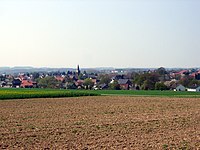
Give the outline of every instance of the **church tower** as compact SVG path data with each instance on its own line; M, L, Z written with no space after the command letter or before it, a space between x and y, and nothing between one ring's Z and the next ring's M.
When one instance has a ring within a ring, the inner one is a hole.
M78 64L76 72L78 75L79 77L80 73L80 69Z

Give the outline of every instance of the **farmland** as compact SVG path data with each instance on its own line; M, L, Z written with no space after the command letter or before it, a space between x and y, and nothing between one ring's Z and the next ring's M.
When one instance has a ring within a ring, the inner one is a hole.
M0 149L200 149L200 98L186 98L160 97L104 96L92 96L90 97L79 97L57 98L21 99L23 100L6 100L0 101Z
M177 91L172 91L168 90L164 91L154 90L137 90L139 91L135 90L94 90L96 91L91 91L92 93L104 95L113 95L130 96L146 96L150 97L148 96L159 97L186 97L190 98L195 97L199 97L200 99L200 92L195 92L181 91L183 92Z
M90 96L101 95L97 93L93 93L86 91L79 91L77 90L71 91L55 89L18 89L14 88L12 89L0 89L0 100L11 99L17 99L34 98L47 98L64 97L73 97L86 96Z
M183 92L169 91L145 90L138 90L140 91L132 90L74 90L54 89L25 89L19 88L21 89L11 88L6 89L4 88L0 88L0 100L11 99L16 99L35 98L47 98L66 97L70 97L89 96L93 96L104 95L102 96L108 95L127 96L138 96L165 97L177 97L196 98L200 98L200 92Z

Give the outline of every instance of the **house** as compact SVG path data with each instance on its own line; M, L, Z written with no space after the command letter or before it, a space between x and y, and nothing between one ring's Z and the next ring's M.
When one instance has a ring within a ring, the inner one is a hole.
M190 77L194 78L195 80L195 78L197 74L198 73L194 73L190 74Z
M182 76L190 73L189 72L188 70L182 70L177 73L176 74L182 75Z
M36 82L35 82L28 80L22 80L20 87L23 88L31 88L36 87Z
M6 85L2 86L5 88L11 88L13 86L12 82L5 82Z
M75 75L69 75L69 78L74 81L77 81L78 79L78 77L77 79Z
M82 86L84 82L84 80L78 80L75 82L76 86Z
M97 83L97 79L91 79L94 85L98 84Z
M87 75L87 78L94 79L98 78L95 76L97 75L94 75L90 74L92 75Z
M137 84L132 84L131 90L140 90L141 88L141 86Z
M196 89L196 92L200 92L200 87L199 85Z
M99 85L99 89L107 89L108 87L108 85L104 83Z
M17 88L19 88L21 84L21 80L19 79L13 79L12 83L12 87Z
M182 85L178 85L175 90L176 91L186 91L186 88Z
M177 80L175 79L170 80L172 81L165 81L164 84L169 88L167 89L174 90L175 90L178 85L179 85Z
M200 92L200 86L196 87L198 86L187 88L187 91L194 92Z
M111 77L111 80L116 80L123 79L123 75L113 75L115 76Z
M128 90L129 90L131 83L129 79L120 79L118 80L118 84L119 84L121 89Z
M56 76L55 79L58 81L63 82L64 81L64 77L60 76Z
M5 81L1 81L0 83L0 87L2 87L6 86L6 82Z
M77 89L81 89L83 86L84 80L77 80L75 83L75 85L79 88Z

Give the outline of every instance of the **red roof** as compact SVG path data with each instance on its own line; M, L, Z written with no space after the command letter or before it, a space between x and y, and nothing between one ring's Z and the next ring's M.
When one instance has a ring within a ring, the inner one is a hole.
M179 72L177 73L179 74L183 74L188 72L188 70L183 70Z
M55 79L62 82L64 79L64 78L60 76L56 76Z
M189 76L194 77L196 76L196 73L193 73Z
M21 88L22 87L32 86L36 83L28 80L22 80L21 84Z
M77 80L75 84L78 86L83 85L84 81L85 80Z
M96 83L97 79L92 79L92 82L95 83Z

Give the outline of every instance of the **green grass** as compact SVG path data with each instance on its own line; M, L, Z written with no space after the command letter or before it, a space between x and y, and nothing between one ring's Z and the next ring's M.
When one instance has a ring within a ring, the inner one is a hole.
M34 98L48 98L65 97L71 97L88 96L95 96L100 95L100 94L87 91L73 90L68 90L50 89L15 89L10 88L8 89L0 89L0 100L11 99L17 99Z
M200 99L200 92L192 92L184 91L186 92L172 91L164 91L152 90L146 91L148 90L141 90L137 91L133 90L93 90L95 91L90 91L93 93L103 95L115 95L132 96L151 96L168 97L186 97L190 98L195 97L199 97Z
M16 89L12 88L6 89L0 88L0 100L11 99L16 99L35 98L47 98L66 97L70 97L89 96L107 95L130 96L147 96L166 97L177 97L196 98L200 98L200 92L187 92L167 91L158 91L154 90L150 91L146 91L140 90L141 91L129 90L70 90L50 89Z

